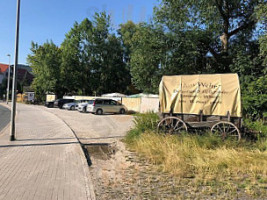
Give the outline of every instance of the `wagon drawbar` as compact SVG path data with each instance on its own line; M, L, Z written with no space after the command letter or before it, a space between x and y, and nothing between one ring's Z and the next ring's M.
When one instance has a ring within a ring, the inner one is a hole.
M237 74L203 74L201 75L191 75L169 76L163 76L159 88L160 107L161 119L157 126L158 132L162 132L171 134L190 130L188 129L209 128L212 133L220 136L224 139L231 137L239 141L241 137L240 129L242 125L241 99L239 79Z

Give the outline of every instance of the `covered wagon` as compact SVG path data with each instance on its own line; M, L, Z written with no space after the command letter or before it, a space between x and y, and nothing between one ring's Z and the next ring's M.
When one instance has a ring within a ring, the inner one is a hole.
M241 109L241 94L238 74L202 74L200 75L187 75L167 76L163 76L159 88L160 110L162 117L161 121L158 124L158 131L168 133L178 133L182 131L188 131L189 129L202 128L210 128L213 134L218 134L224 138L228 137L232 137L240 141L241 136L240 132L242 112Z

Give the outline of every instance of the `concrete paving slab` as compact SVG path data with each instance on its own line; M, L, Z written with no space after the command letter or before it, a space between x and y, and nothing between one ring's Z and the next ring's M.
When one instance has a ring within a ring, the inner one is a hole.
M18 199L23 200L36 199L40 200L47 199L73 199L90 200L95 198L89 170L82 148L73 133L66 124L55 115L35 106L18 104L17 108L16 127L16 141L9 141L9 129L6 129L0 137L0 199Z

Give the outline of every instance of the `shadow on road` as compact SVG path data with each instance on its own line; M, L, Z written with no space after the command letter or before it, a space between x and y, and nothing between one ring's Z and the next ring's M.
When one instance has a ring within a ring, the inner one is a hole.
M49 141L64 140L72 140L76 138L48 138L50 139L46 138L41 138L39 139L16 139L16 141Z
M0 145L0 148L9 148L18 147L22 147L37 146L43 146L58 145L62 145L73 144L77 144L80 142L63 142L61 143L45 143L29 144L22 144L6 145Z

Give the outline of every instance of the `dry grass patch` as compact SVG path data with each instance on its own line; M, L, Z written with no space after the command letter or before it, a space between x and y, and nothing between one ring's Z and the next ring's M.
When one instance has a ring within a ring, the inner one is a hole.
M136 152L143 159L147 160L158 168L159 172L166 172L171 176L178 178L180 183L186 183L190 190L205 192L215 195L223 191L231 196L228 198L242 198L241 195L245 198L253 196L259 198L267 196L267 141L266 137L267 133L262 129L262 134L253 139L244 139L239 142L228 140L222 141L221 138L215 136L210 133L202 133L201 135L186 133L179 135L160 135L155 133L156 127L155 121L159 117L153 113L136 115L135 122L136 126L126 136L125 141L130 150Z
M255 149L248 149L241 147L233 147L232 145L222 144L219 142L215 142L216 145L210 144L215 141L214 138L209 138L211 141L206 144L202 144L202 140L209 140L207 136L179 136L181 137L173 136L161 136L151 132L142 135L130 145L130 147L148 159L153 163L159 165L163 171L169 172L180 177L193 177L204 176L212 178L220 176L224 177L225 175L238 176L247 174L255 177L259 174L266 176L267 174L267 151L262 151Z
M206 187L210 188L210 192L213 193L219 190L229 191L234 194L241 190L248 195L260 197L267 195L267 151L262 151L254 147L247 145L245 141L244 144L227 141L224 143L217 138L207 135L198 136L196 135L188 135L176 136L174 135L164 136L156 134L150 131L151 132L146 132L128 144L131 150L135 151L142 157L149 160L153 164L157 166L160 171L169 173L169 174L181 179L191 179L192 188Z

